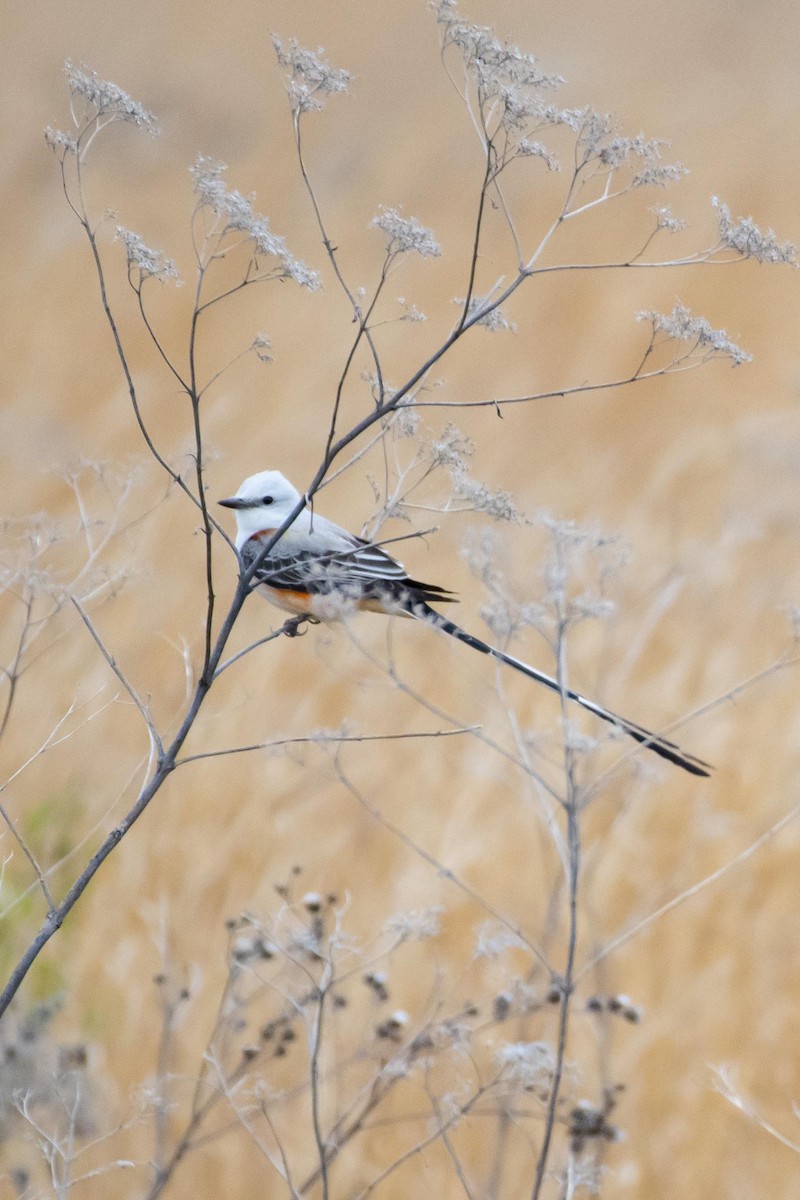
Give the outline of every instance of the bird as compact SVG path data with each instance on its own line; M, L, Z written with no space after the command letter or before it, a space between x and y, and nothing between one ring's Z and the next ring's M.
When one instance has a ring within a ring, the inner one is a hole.
M237 528L235 543L243 575L255 565L251 586L276 606L301 620L317 622L340 619L357 609L417 619L534 680L619 729L647 749L695 776L708 777L712 766L674 743L569 688L563 688L559 680L473 635L432 607L457 599L449 589L410 578L404 566L377 545L356 536L307 507L301 509L266 554L263 549L301 502L300 492L278 471L266 470L246 478L234 496L218 502L235 513Z

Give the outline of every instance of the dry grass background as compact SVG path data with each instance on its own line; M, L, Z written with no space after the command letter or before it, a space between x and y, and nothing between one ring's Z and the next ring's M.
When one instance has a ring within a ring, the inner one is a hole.
M265 327L276 343L274 365L240 365L217 389L206 412L210 496L229 495L246 473L274 465L302 484L317 466L332 394L350 333L348 314L324 265L292 155L288 113L268 37L272 30L325 50L357 76L353 97L335 101L309 126L308 159L350 278L368 283L379 267L379 238L365 228L379 204L400 204L438 232L444 258L408 268L397 287L435 319L387 334L387 377L399 381L448 324L450 296L461 294L479 161L463 112L439 65L435 25L421 2L268 4L40 2L7 10L3 57L2 511L16 518L42 510L70 527L75 503L58 470L86 457L121 475L142 462L129 517L159 505L115 542L111 557L134 568L130 584L96 616L103 635L164 726L174 722L184 696L183 641L197 659L202 550L193 519L144 459L78 227L66 208L40 130L64 120L63 59L85 62L154 109L165 131L157 142L121 127L98 154L89 189L95 205L187 262L188 167L198 150L228 162L230 183L251 192L298 256L323 268L326 291L311 297L287 286L232 305L203 338L206 366L220 365ZM621 531L635 558L614 589L619 611L610 625L577 636L571 672L581 688L654 727L724 694L774 659L790 642L787 606L797 600L797 278L791 271L748 265L685 274L621 272L535 283L510 305L518 337L477 334L442 367L443 398L480 398L613 376L633 360L642 335L632 313L683 300L753 352L754 363L734 371L724 364L638 389L506 409L454 415L476 443L474 474L513 491L522 506ZM274 885L302 863L303 886L350 896L347 928L362 937L398 910L443 904L443 936L404 958L392 1002L421 1013L440 969L445 993L468 967L479 909L366 813L340 784L323 751L222 759L178 773L101 872L30 980L28 998L57 984L67 989L59 1036L88 1039L106 1083L107 1111L117 1120L156 1062L160 1012L151 980L167 956L177 977L198 967L204 979L175 1047L175 1069L196 1073L225 968L226 917L275 907ZM624 945L583 986L626 992L646 1010L641 1025L616 1030L605 1052L612 1077L628 1085L617 1116L627 1138L611 1149L609 1193L632 1197L796 1195L800 1162L716 1095L709 1064L729 1062L765 1117L794 1137L791 1103L799 1094L797 828L792 824L751 858ZM565 102L612 110L630 131L667 136L692 173L668 198L704 240L712 235L711 194L798 241L796 49L800 20L795 4L571 3L471 2L465 14L494 25L566 76ZM591 819L584 955L731 859L797 803L797 669L788 669L685 725L680 740L719 766L709 783L666 770L606 796ZM480 747L453 739L345 749L342 762L358 788L441 862L536 935L547 895L537 883L548 871L530 801L511 771ZM368 732L436 726L339 632L314 631L302 641L274 643L229 674L203 714L191 747L221 746L347 724ZM31 768L6 800L31 823L44 860L111 825L146 743L129 707L119 702ZM509 741L497 683L527 728L551 729L557 713L549 698L424 629L395 630L393 649L405 678L443 707ZM36 747L70 702L114 681L73 615L21 694L2 762L11 771ZM189 1157L171 1194L203 1196L280 1194L246 1137L236 1134ZM190 446L188 412L141 333L119 271L113 285L146 410L161 443L176 458ZM411 543L404 556L416 575L449 582L461 592L463 624L479 629L480 590L458 552L471 518L450 517L429 544ZM611 254L645 203L661 203L660 193L588 222L566 254ZM432 1152L384 1187L385 1196L460 1193L446 1160ZM323 494L324 511L356 529L372 509L370 485L359 467ZM535 594L544 544L528 530L503 531L503 554L522 594ZM337 1176L338 1196L365 1183L379 1154L374 1141ZM186 295L166 293L160 308L171 347L181 347ZM86 1186L81 1195L138 1196L142 1176L124 1173ZM274 616L254 600L241 617L237 645L257 637ZM377 657L386 656L384 627L363 617L354 633ZM32 906L4 942L3 963L13 962L33 926ZM150 1151L148 1127L116 1141L114 1155L144 1158ZM543 225L546 195L526 199L520 224L532 238ZM509 270L498 240L485 279ZM219 554L224 601L234 568ZM532 638L518 652L546 661ZM431 409L425 419L435 431L447 415ZM405 1145L402 1126L380 1136ZM464 1153L480 1162L480 1137Z

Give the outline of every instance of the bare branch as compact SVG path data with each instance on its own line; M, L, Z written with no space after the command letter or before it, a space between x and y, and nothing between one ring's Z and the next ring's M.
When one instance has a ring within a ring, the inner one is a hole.
M465 726L460 728L429 731L409 731L400 733L347 735L343 733L331 733L323 732L302 736L275 739L253 744L197 753L177 760L175 766L181 766L194 761L294 745L330 745L351 744L432 738L436 739L476 732L479 726Z
M142 701L102 641L89 616L78 599L73 595L70 599L105 660L120 683L133 701L146 725L153 745L159 757L163 756L163 745L147 705Z

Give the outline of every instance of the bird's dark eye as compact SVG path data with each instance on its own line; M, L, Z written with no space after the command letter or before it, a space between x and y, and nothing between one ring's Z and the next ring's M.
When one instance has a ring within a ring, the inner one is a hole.
M267 495L262 498L262 503L265 505L271 505L274 501L274 497L270 495Z

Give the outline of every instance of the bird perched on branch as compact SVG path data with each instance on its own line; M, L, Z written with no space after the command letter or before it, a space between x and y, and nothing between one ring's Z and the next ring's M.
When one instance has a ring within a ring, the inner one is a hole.
M218 503L235 511L237 526L236 546L244 573L256 564L252 584L273 604L297 617L320 621L339 619L356 609L415 618L492 657L559 694L563 690L558 680L466 632L431 606L456 599L447 589L410 578L403 565L372 543L360 539L325 518L304 507L268 551L264 549L301 501L300 493L280 472L268 470L247 478L234 496ZM575 691L564 688L563 693L571 701L618 728L651 751L696 776L709 776L710 765L680 749L675 743L611 711Z

